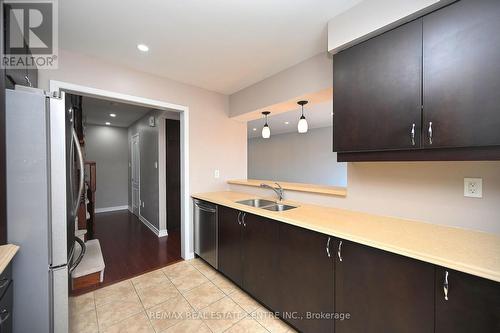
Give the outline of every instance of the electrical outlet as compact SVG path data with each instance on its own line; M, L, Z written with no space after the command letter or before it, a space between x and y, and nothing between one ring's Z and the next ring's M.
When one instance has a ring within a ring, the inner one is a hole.
M464 197L482 198L482 178L464 178Z
M214 178L218 179L219 177L220 179L220 170L218 169L217 168L214 172Z

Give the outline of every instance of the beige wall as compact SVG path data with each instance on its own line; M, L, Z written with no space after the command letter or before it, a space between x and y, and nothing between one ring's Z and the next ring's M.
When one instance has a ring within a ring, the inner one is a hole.
M287 191L285 195L287 199L359 211L388 216L393 216L418 220L431 223L478 230L500 234L500 162L419 162L403 163L395 162L373 163L358 163L348 163L348 193L346 198L334 197ZM463 193L463 177L483 177L483 199L465 198ZM229 189L270 196L274 194L270 191L241 186L229 185Z
M333 65L331 56L325 51L298 64L231 95L229 98L230 106L230 117L236 117L242 115L248 112L293 99L310 93L314 93L331 87L333 83L332 69Z
M191 193L226 189L226 179L241 178L246 177L246 127L244 123L237 122L228 118L228 97L224 95L156 76L143 73L94 58L61 50L59 56L59 69L39 71L39 87L48 90L50 79L126 94L188 106L189 110L190 187ZM220 179L214 179L214 169L220 169Z
M328 52L335 53L355 43L358 43L384 31L390 30L396 26L409 21L425 13L447 4L453 0L364 0L350 9L331 19L328 24Z

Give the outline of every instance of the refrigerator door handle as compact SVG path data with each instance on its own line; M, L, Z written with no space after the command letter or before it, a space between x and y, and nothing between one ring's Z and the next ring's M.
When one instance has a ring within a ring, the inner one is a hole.
M71 274L81 262L86 251L86 246L84 242L78 237L75 237L75 241L81 246L81 250L80 254L73 264L69 269L69 273L71 276Z
M77 156L80 169L79 182L78 194L74 204L73 211L73 216L76 216L78 209L81 197L83 195L84 183L84 163L82 151L79 142L78 136L74 128L72 126L72 133L74 144L76 148Z

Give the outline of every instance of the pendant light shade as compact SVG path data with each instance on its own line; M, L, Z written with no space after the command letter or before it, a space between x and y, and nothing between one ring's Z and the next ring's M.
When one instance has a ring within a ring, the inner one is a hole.
M307 133L308 129L308 124L306 119L304 115L304 105L308 103L308 101L300 101L296 103L302 106L302 113L298 123L298 132L301 133Z
M268 115L271 113L267 111L261 113L265 116L265 124L262 130L262 137L265 139L271 138L270 137L271 132L267 121L268 119Z

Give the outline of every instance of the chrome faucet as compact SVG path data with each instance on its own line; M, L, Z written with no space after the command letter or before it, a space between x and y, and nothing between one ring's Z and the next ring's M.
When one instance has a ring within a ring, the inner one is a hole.
M284 196L284 190L280 184L276 182L275 183L277 186L277 188L276 188L264 183L260 184L260 187L263 188L268 188L274 191L278 197L278 201L280 202L283 200Z

